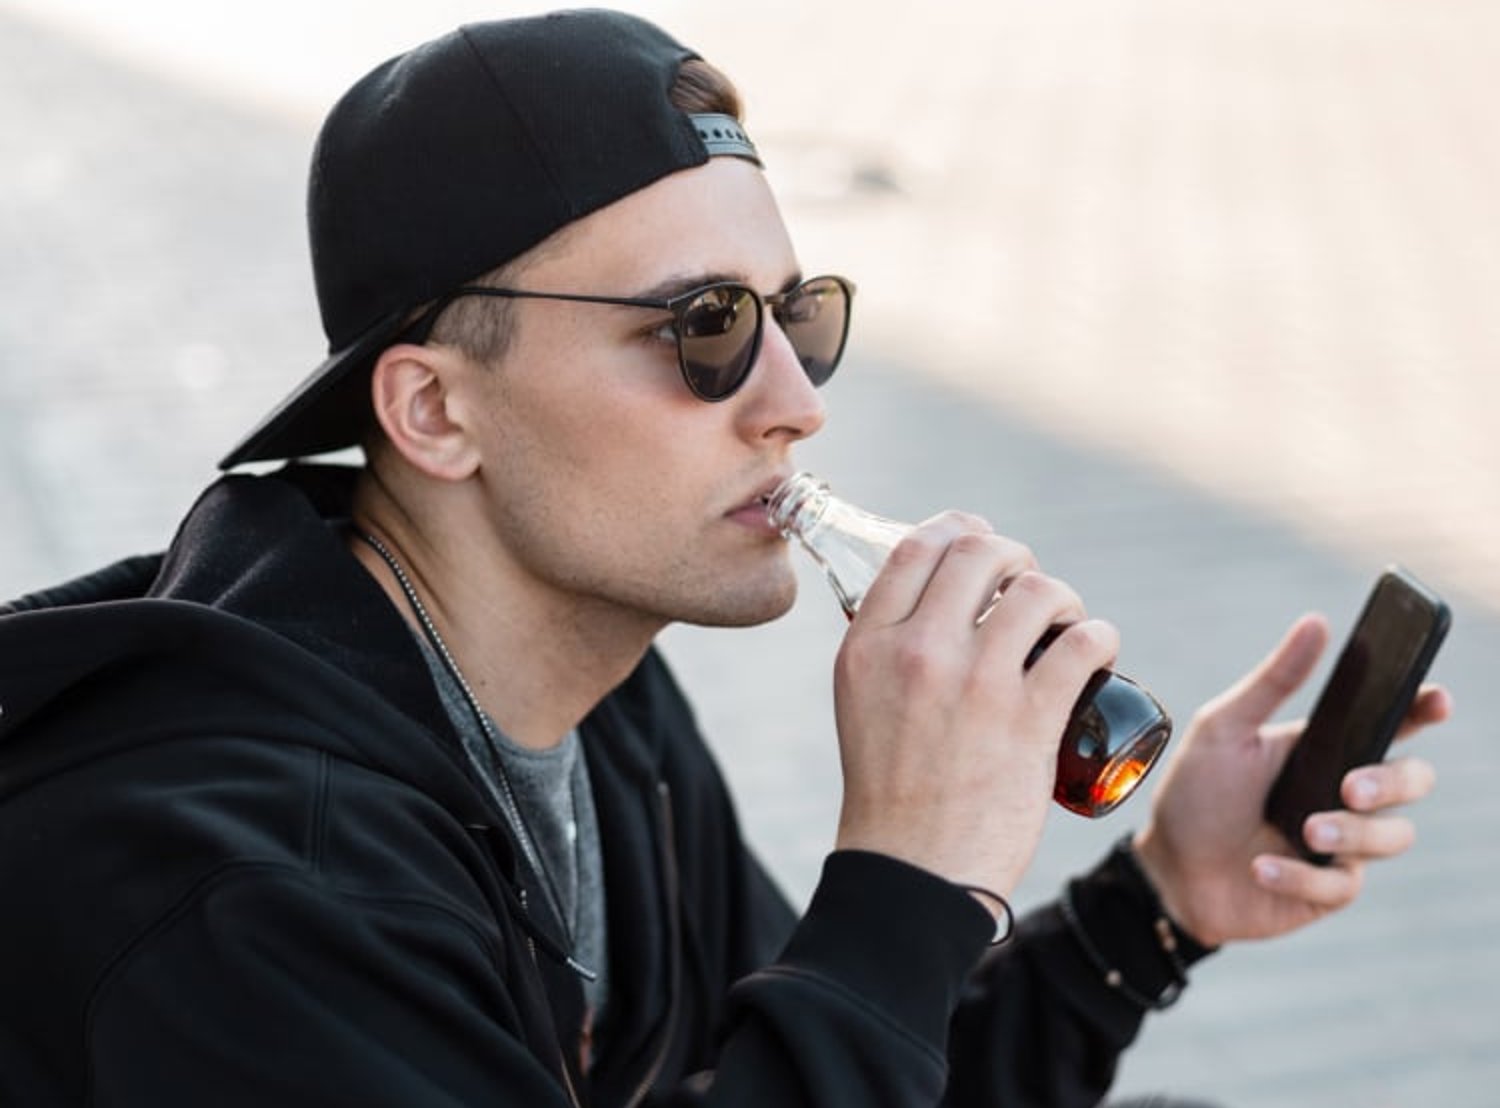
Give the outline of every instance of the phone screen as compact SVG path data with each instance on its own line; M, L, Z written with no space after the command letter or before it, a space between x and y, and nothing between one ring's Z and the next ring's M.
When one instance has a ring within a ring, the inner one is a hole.
M1392 568L1380 576L1314 707L1305 730L1267 798L1266 815L1307 859L1326 863L1330 856L1314 853L1305 843L1301 826L1309 813L1341 808L1340 783L1349 769L1381 760L1411 704L1451 621L1445 603L1403 569Z

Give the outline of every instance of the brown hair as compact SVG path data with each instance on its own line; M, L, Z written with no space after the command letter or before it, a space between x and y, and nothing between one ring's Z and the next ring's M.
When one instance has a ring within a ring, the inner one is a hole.
M669 101L681 111L692 114L713 113L729 115L742 120L743 108L738 90L723 72L700 58L686 60L679 70L669 94Z

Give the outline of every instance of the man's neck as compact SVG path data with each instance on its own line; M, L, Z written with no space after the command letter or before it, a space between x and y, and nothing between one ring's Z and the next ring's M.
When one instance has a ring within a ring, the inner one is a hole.
M384 555L358 534L350 537L351 549L419 636L435 633L477 701L509 738L521 745L541 750L558 744L601 699L634 670L659 628L639 617L540 585L517 571L480 526L460 526L440 509L418 524L375 478L367 474L355 496L354 530L374 537L385 551ZM406 590L411 588L432 629L430 633ZM387 554L407 578L404 587Z

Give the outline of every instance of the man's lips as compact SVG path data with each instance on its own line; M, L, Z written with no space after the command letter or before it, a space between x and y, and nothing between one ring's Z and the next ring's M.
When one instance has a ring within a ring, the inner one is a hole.
M766 481L754 494L728 513L729 518L760 530L775 533L776 529L767 515L767 506L772 495L785 479L784 475Z

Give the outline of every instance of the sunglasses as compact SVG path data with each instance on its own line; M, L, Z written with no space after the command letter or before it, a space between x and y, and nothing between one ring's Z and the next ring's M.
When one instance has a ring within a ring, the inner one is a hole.
M831 377L843 354L847 338L854 285L843 277L818 275L785 292L764 296L738 282L717 282L668 298L630 298L544 292L464 285L431 305L403 334L403 341L426 343L440 313L456 299L466 296L554 300L658 309L672 313L680 372L692 393L706 401L720 401L733 395L746 381L761 348L767 308L785 334L811 384L821 386Z

